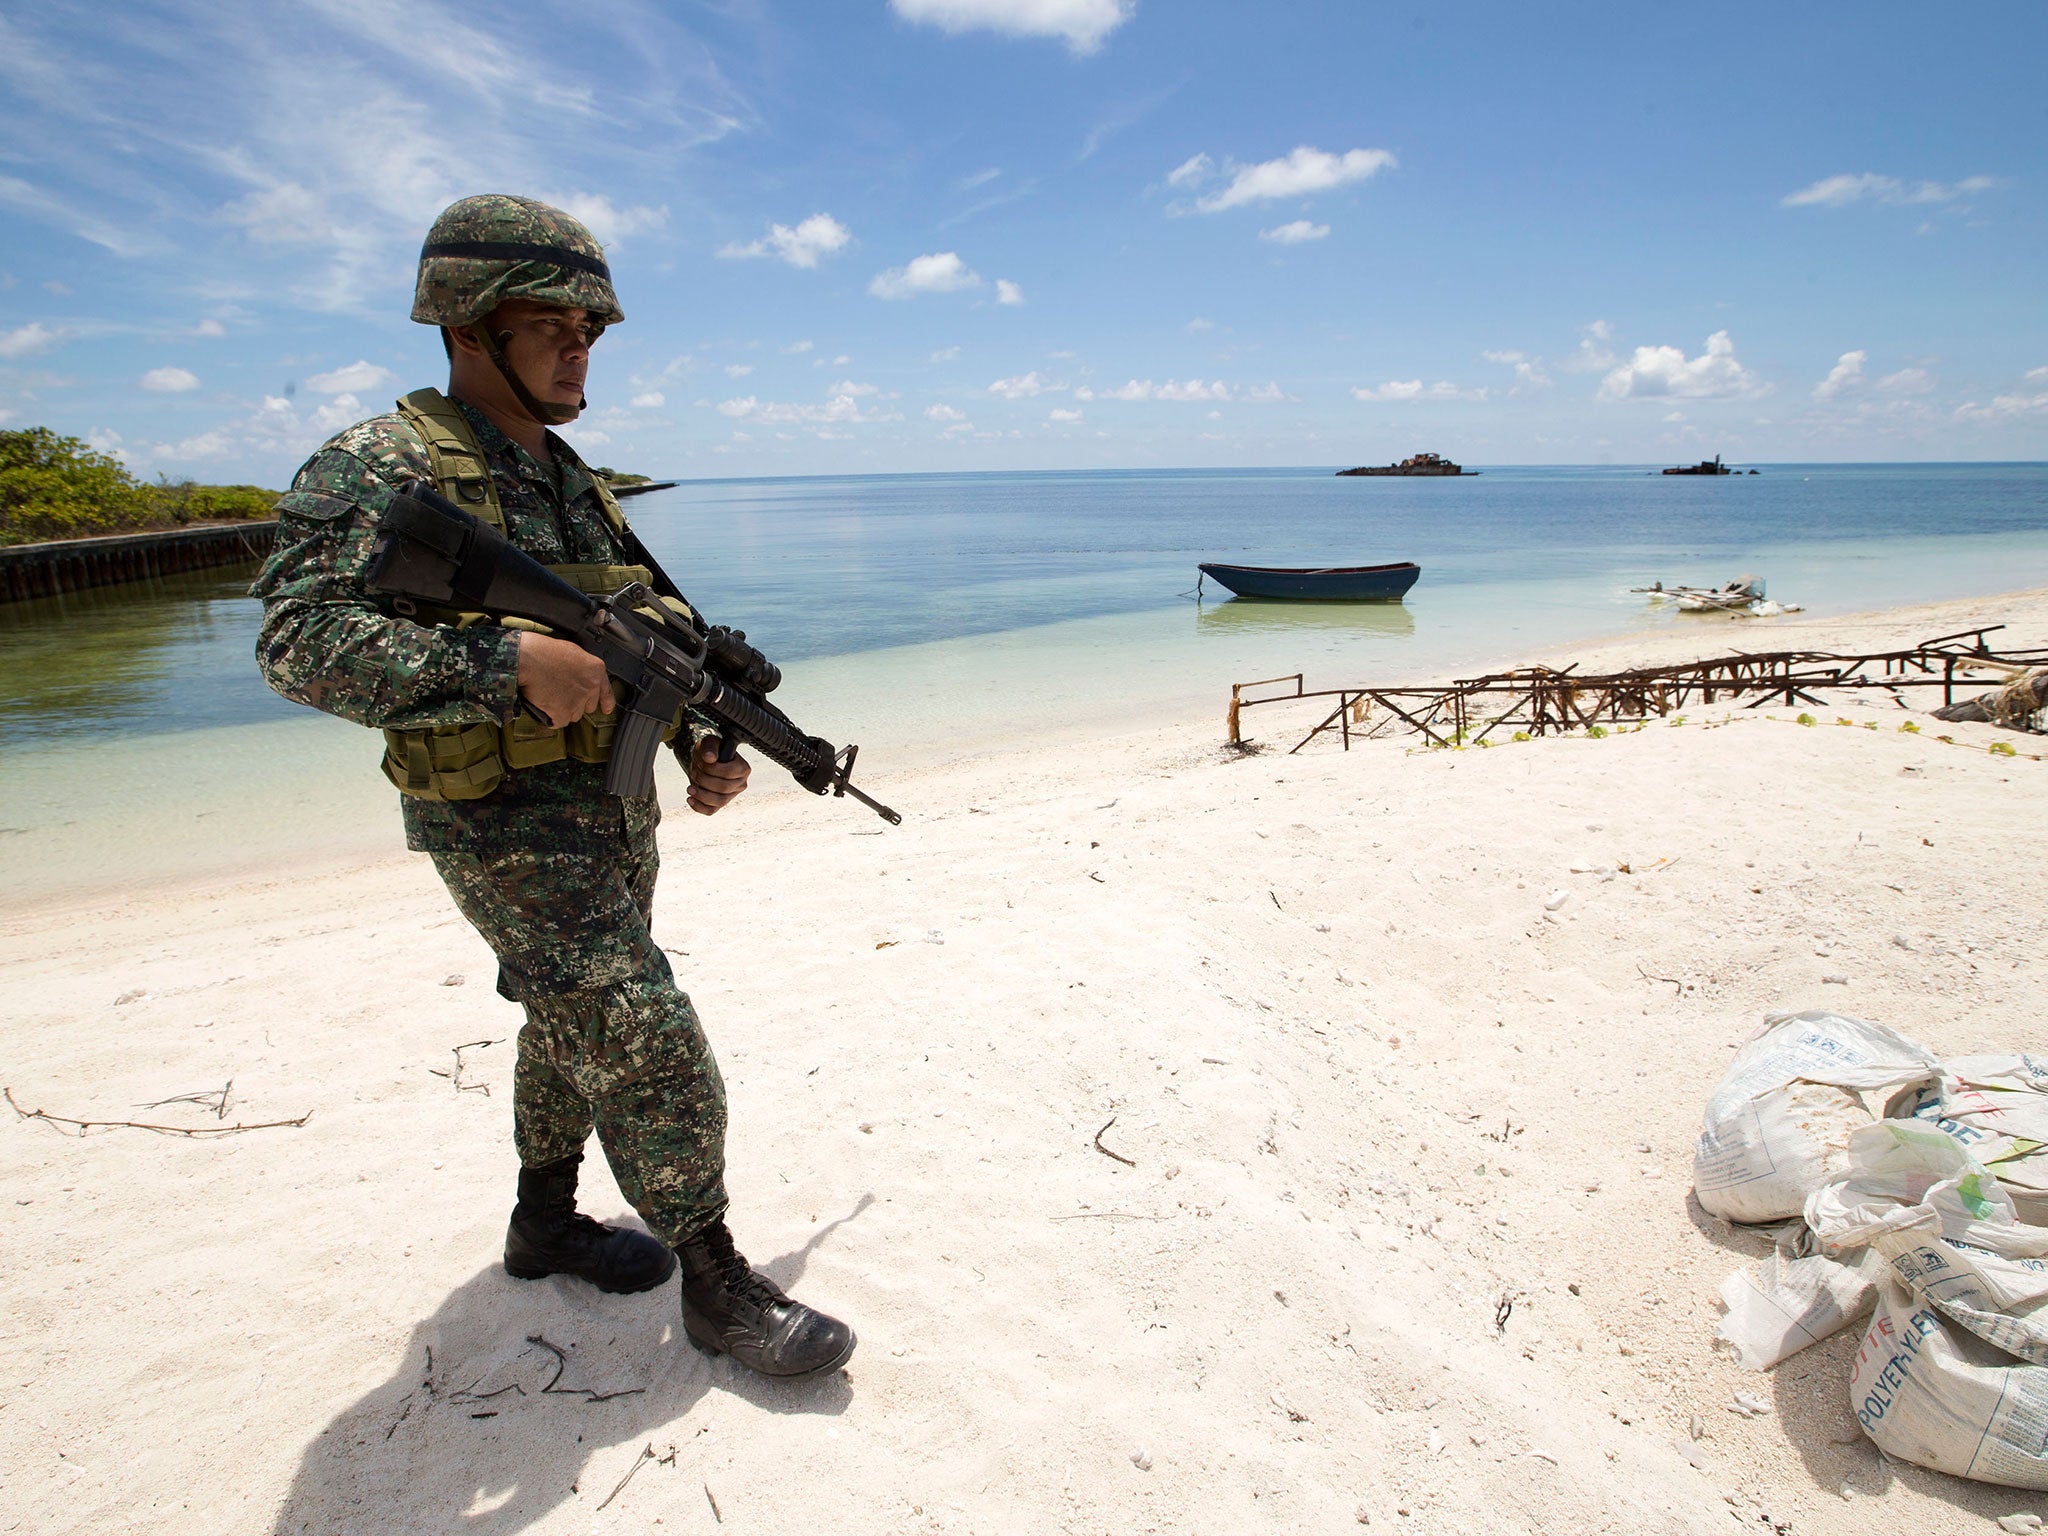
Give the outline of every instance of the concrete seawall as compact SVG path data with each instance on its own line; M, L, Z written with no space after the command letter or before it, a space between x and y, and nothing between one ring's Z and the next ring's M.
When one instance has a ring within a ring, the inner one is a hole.
M267 555L274 541L277 525L275 520L0 547L0 604L197 569L229 565Z

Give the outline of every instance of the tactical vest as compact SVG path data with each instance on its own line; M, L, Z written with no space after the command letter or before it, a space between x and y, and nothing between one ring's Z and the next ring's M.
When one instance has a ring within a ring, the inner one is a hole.
M568 759L595 764L610 759L617 715L590 714L564 728L553 728L516 711L508 722L442 726L411 730L385 730L384 776L405 795L436 801L479 799L496 790L508 769L526 769ZM444 496L502 534L507 532L503 509L483 450L461 409L438 390L425 387L398 401L399 413L425 443L435 487ZM652 571L640 565L573 564L547 567L586 594L606 595L629 582L653 583ZM543 626L471 612L424 610L419 620L461 629L481 623L548 633ZM602 513L614 534L623 534L627 526L614 496L601 479L592 477ZM683 723L681 713L662 735L670 741ZM665 597L664 604L688 617L687 607Z

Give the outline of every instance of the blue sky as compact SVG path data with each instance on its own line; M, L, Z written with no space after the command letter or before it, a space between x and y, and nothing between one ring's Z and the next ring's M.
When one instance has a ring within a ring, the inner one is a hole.
M121 452L140 473L279 484L327 433L446 373L434 333L407 321L413 256L436 210L473 191L524 191L579 211L608 244L627 317L595 354L589 416L569 433L596 462L677 475L1382 462L1427 447L1475 464L1830 459L2048 458L2047 13L2037 3L1648 6L1170 0L844 0L455 5L435 0L49 0L0 9L0 426L48 425Z

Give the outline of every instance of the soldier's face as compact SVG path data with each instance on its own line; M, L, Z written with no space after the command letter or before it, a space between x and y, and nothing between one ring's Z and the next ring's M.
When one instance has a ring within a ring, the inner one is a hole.
M604 323L585 310L544 305L525 300L510 300L495 310L485 323L501 338L506 361L529 391L542 402L574 407L583 399L590 346L604 330Z

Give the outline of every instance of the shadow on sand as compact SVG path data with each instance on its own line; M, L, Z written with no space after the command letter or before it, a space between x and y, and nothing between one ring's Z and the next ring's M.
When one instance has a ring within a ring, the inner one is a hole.
M411 1335L395 1375L341 1412L309 1445L274 1525L277 1536L383 1536L397 1532L457 1532L509 1536L569 1501L595 1511L634 1463L615 1454L593 1475L592 1457L610 1447L660 1440L655 1454L666 1457L673 1439L686 1467L692 1448L672 1426L709 1391L728 1391L771 1413L838 1415L852 1399L844 1371L804 1383L780 1384L696 1351L682 1333L676 1281L637 1296L613 1296L564 1278L521 1283L493 1264L460 1286ZM821 1227L802 1248L759 1267L786 1290L798 1285L811 1255L837 1226L860 1215L874 1199L869 1194L846 1216Z

